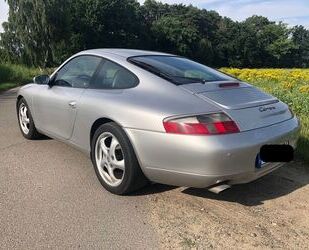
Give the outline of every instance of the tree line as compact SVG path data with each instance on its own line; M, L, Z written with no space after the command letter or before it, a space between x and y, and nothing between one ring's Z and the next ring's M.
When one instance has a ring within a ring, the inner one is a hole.
M185 56L214 67L230 66L235 67L309 67L309 30L302 26L289 27L282 22L276 23L263 16L252 16L241 22L234 21L229 18L220 16L217 12L179 4L165 4L152 0L146 0L142 5L135 0L54 0L7 0L9 7L9 14L8 21L2 24L4 32L0 34L0 61L18 63L32 66L49 67L57 65L72 54L82 50L94 48L132 48L163 51Z

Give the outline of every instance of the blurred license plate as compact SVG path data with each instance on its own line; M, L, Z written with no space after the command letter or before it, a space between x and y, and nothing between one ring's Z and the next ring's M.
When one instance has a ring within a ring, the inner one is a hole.
M292 146L291 145L283 144L281 145L265 145L261 147L259 155L261 161L266 162L289 162L293 160L294 158L294 150Z

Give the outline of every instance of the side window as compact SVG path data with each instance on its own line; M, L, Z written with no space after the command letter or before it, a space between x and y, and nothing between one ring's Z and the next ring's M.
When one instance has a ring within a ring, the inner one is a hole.
M54 81L54 85L58 86L78 88L86 88L89 86L91 79L97 68L102 59L98 57L92 56L79 56L71 60L58 71L56 77Z
M106 60L99 70L91 86L91 88L100 89L122 89L135 87L138 83L138 78L133 74L129 71L123 67L117 64L110 61Z

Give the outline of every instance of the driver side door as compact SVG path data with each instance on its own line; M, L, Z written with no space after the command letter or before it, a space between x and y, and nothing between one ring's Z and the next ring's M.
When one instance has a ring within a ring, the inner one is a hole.
M79 109L79 100L85 89L89 86L93 76L102 60L100 57L84 55L86 56L79 56L72 59L57 71L54 75L51 83L51 87L48 85L42 85L38 95L33 99L36 118L37 127L44 132L50 135L58 138L67 140L71 138L73 132L76 115Z

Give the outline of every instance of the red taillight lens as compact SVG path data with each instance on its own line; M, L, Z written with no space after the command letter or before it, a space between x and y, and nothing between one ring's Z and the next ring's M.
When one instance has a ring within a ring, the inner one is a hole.
M219 114L199 115L194 117L190 117L180 118L168 120L163 122L164 127L167 133L183 134L200 135L213 135L224 134L235 133L239 132L239 129L235 122L231 120L228 116L223 113L217 113Z

